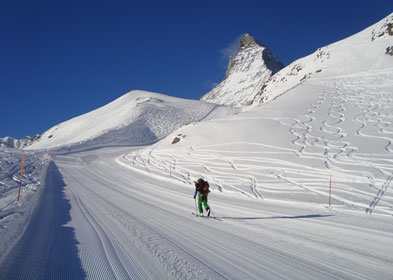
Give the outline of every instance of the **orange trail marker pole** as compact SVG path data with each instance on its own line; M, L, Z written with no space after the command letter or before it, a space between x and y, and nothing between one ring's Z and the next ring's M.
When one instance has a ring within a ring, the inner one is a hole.
M20 181L18 195L18 200L17 198L18 202L20 200L21 186L22 182L23 174L25 159L25 155L23 155L22 166L20 178Z

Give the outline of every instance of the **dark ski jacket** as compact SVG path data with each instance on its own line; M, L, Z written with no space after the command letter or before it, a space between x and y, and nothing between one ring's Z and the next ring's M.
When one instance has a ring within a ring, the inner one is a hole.
M195 182L195 188L194 197L195 199L198 192L202 196L207 196L210 191L208 182L201 179L199 179L199 180Z

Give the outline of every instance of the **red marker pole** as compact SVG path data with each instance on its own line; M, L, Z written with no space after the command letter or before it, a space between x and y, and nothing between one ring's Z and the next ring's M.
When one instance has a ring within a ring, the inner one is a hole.
M330 174L330 180L329 195L329 209L331 206L331 193L332 179L332 174Z
M18 202L20 200L21 186L22 182L23 174L25 159L25 155L23 155L22 166L20 178L20 181L18 195L18 200L17 198Z

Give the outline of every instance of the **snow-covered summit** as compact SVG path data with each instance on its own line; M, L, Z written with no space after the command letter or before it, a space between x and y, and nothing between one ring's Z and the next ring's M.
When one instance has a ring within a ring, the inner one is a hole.
M288 66L282 69L282 64L273 53L248 34L244 35L240 41L238 53L231 57L225 79L211 91L200 99L207 101L234 106L257 105L268 102L290 90L312 77L333 77L350 74L360 73L371 70L379 70L393 68L393 13L379 22L352 36L324 47L320 48L310 55L295 61Z
M200 99L203 100L219 104L223 104L233 106L242 106L251 104L252 98L266 81L275 73L282 69L283 65L274 53L269 49L260 43L254 38L248 34L244 34L239 43L238 51L235 55L231 56L224 80Z
M74 148L86 148L91 146L104 145L141 145L154 142L166 136L174 130L187 123L199 121L202 119L210 117L227 110L219 110L219 106L215 104L200 101L190 100L172 97L166 95L138 90L127 93L116 100L104 106L86 114L79 116L55 126L46 131L39 140L26 149L42 149L55 148L67 146Z

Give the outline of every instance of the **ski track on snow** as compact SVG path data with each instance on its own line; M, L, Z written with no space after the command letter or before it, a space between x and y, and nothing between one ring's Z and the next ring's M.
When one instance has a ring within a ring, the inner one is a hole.
M236 206L225 200L211 202L213 211L221 221L196 218L190 214L193 208L192 187L181 188L153 175L144 176L141 171L130 167L127 161L115 157L95 160L88 162L72 157L63 156L56 159L64 178L67 187L70 191L68 196L73 206L71 213L72 225L75 229L77 238L80 242L79 248L81 261L88 278L101 279L246 279L376 279L373 277L384 277L389 274L391 258L387 256L382 248L393 245L391 233L348 225L342 225L328 219L335 215L327 211L321 214L289 216L254 208L247 203ZM370 244L363 248L356 245L360 238L370 240ZM174 170L181 163L177 162L170 167ZM153 170L152 165L156 160L150 159L149 167ZM201 236L209 236L201 244ZM286 223L277 223L276 220L284 219ZM361 268L364 262L369 263L365 269ZM330 240L328 236L341 236ZM247 200L256 201L251 195ZM228 164L227 169L235 169ZM378 236L377 240L372 236Z
M373 209L393 215L393 201L389 195L384 201L383 196L389 190L389 184L383 183L393 174L393 149L392 145L393 129L393 96L384 88L392 83L391 75L375 75L371 73L358 77L342 77L326 80L318 96L303 113L301 118L272 118L287 128L292 138L292 147L274 147L261 143L228 143L211 146L195 146L190 149L178 149L175 153L171 150L150 149L138 151L125 156L123 160L130 163L134 168L189 184L196 178L203 177L212 183L214 189L224 192L236 192L248 197L261 198L267 197L276 198L281 192L291 192L295 200L307 199L317 196L316 201L326 203L329 195L329 176L332 175L334 190L332 196L334 204L341 207L359 208L371 213ZM354 144L353 138L361 137L369 140L369 151ZM315 111L325 112L325 119L316 118ZM372 151L374 147L383 147L382 151ZM306 164L306 160L313 161L313 165Z
M233 142L168 149L163 149L155 145L142 148L106 148L76 153L54 155L54 160L63 178L57 175L46 181L46 188L62 186L66 202L61 195L56 199L63 202L61 217L66 224L52 225L46 218L42 222L54 243L43 242L43 237L36 233L37 227L28 228L27 237L32 238L30 242L23 238L4 264L6 268L2 275L10 276L20 260L26 263L36 263L33 274L26 267L17 275L47 275L65 277L72 274L77 279L134 279L387 279L393 274L392 265L393 230L389 220L393 212L392 186L393 162L392 137L393 97L385 88L392 80L391 75L378 77L371 74L360 77L339 77L335 79L313 81L324 84L302 111L293 116L273 116L249 117L251 121L272 122L287 134L285 139L291 139L286 146L279 142ZM212 214L218 220L197 218L191 214L195 209L193 180L202 177L209 181L212 191L209 198ZM327 208L330 175L332 178L332 208ZM35 247L23 244L37 244L34 239L42 244L42 253ZM69 239L65 245L58 241L65 236ZM63 254L70 257L70 261L61 262ZM70 274L65 273L69 264L74 267ZM358 138L367 139L367 145L362 145ZM51 212L41 210L52 219ZM56 175L54 168L47 171ZM238 115L244 121L248 116ZM50 206L50 200L41 206Z

